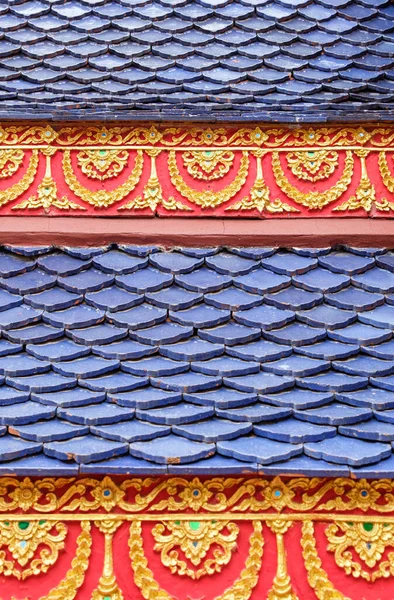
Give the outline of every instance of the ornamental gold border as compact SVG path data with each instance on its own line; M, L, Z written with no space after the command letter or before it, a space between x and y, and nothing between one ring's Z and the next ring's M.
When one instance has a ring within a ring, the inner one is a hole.
M292 478L275 477L268 479L256 477L236 477L201 479L197 477L133 478L116 481L108 476L101 478L42 478L38 479L7 477L0 477L0 519L5 519L9 513L19 509L22 513L13 517L23 519L26 514L33 518L44 513L50 518L58 511L65 520L81 519L84 512L91 518L98 519L116 509L117 513L113 518L132 519L143 512L147 519L153 520L159 515L177 513L177 518L190 518L190 513L204 517L204 513L215 514L215 518L229 518L252 519L263 512L291 520L302 514L314 511L317 519L324 520L329 512L340 518L340 513L346 514L357 509L363 512L372 511L378 515L384 515L388 522L394 522L394 480L388 479L373 480L344 478L329 479L300 477Z
M394 144L394 127L375 124L360 126L349 125L333 126L274 126L261 124L246 127L209 125L162 125L147 123L128 125L93 123L94 124L69 125L42 123L32 125L15 122L11 124L6 123L0 124L0 146L33 146L38 147L49 144L65 148L76 147L99 146L138 148L148 147L177 148L232 148L298 148L336 148L369 147L383 150Z

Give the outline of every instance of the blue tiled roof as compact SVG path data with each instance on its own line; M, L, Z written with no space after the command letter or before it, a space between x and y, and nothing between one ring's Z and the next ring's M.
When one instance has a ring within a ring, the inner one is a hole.
M394 120L394 9L391 0L301 0L89 0L4 0L0 6L0 119L55 118L62 120L88 118L115 119L243 120L316 121L360 119L359 110L363 110L362 118Z
M0 473L64 475L81 473L182 474L240 473L377 476L394 474L394 328L392 292L389 282L394 271L393 252L381 249L340 248L279 250L274 248L163 249L113 245L102 249L5 247L0 252Z

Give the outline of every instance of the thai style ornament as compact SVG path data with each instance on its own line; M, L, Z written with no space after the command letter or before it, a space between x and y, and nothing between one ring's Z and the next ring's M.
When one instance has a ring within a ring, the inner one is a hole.
M301 544L305 567L307 572L308 581L310 586L314 591L319 600L351 600L336 589L330 580L326 571L322 568L322 564L317 552L314 534L314 526L312 521L305 520L302 526L302 533Z
M224 188L218 191L204 190L199 190L191 188L184 180L181 175L178 168L175 151L169 151L168 163L170 178L172 183L179 193L186 198L192 203L196 204L204 208L213 208L226 202L232 198L242 188L246 181L249 167L249 159L247 151L243 151L238 172L232 182Z
M325 531L329 543L328 550L335 553L335 563L344 570L346 574L350 574L357 578L361 577L369 581L374 581L379 578L394 574L394 552L389 552L386 560L380 562L387 547L394 547L394 525L387 523L377 523L365 521L356 523L352 522L335 522L329 525ZM371 570L378 564L377 570L367 571L359 561L353 559L353 553Z
M6 148L0 150L0 179L7 178L16 173L22 164L25 152L21 149L10 149Z
M336 184L327 190L320 192L321 191L302 192L291 184L285 174L282 167L279 152L276 151L272 153L272 167L276 183L285 194L294 201L310 209L320 209L327 205L339 199L342 194L346 191L351 182L353 173L353 159L352 152L348 150L346 153L344 170L342 175Z
M177 201L172 196L167 200L164 199L161 186L157 175L156 158L160 153L162 151L155 149L147 150L145 151L151 159L151 169L149 179L143 190L143 196L139 196L119 208L118 210L140 209L150 208L153 213L159 205L161 205L168 210L191 210L190 208Z
M63 172L67 184L74 193L85 202L92 205L96 208L105 208L125 198L135 188L141 177L143 165L143 154L141 150L137 151L134 166L130 175L126 181L113 190L109 190L101 189L97 191L90 190L81 184L76 177L71 160L71 155L69 150L65 150L63 157Z
M229 563L236 548L239 529L235 523L212 520L210 521L170 521L158 524L151 530L155 543L154 550L161 552L161 563L169 568L171 572L187 576L193 579L198 579L205 575L209 575L222 570L223 566ZM180 549L193 567L189 567L187 561L180 559L178 550L176 548ZM205 558L213 546L213 558ZM193 568L203 564L199 569Z
M12 207L13 210L24 209L28 208L33 209L42 208L47 212L52 206L59 209L66 210L70 209L79 210L85 210L85 208L71 201L65 196L61 198L57 198L57 186L55 181L52 176L51 165L51 158L56 152L56 148L49 147L41 150L46 158L46 167L45 174L37 189L37 196L32 196L28 199Z
M259 149L253 152L253 154L256 158L256 178L250 192L250 197L245 197L240 201L230 206L225 210L249 210L256 209L261 213L265 211L269 213L299 212L297 209L277 199L270 201L270 191L263 178L262 163L262 158L267 152Z
M140 590L145 600L174 600L174 597L168 592L160 587L151 570L148 566L148 562L145 556L143 548L141 522L135 520L130 527L129 547L131 563L134 574L134 580L137 586ZM214 600L248 600L253 590L257 584L263 553L264 542L262 532L262 524L258 521L253 522L253 532L250 538L249 550L245 565L239 576L235 581L233 585Z
M336 151L318 150L310 150L308 151L295 151L286 154L286 160L293 174L299 179L315 182L327 178L333 174L338 164L338 154Z
M122 523L118 521L109 520L99 521L95 523L99 530L103 533L105 538L104 541L105 546L104 551L104 562L102 574L99 580L98 587L93 592L91 600L123 600L123 595L116 581L113 569L113 535Z
M111 178L113 178L120 174L127 165L129 154L127 150L99 149L90 150L86 149L78 153L77 157L78 165L86 176L93 179L97 179L101 181Z
M368 176L366 164L366 158L369 154L368 149L355 150L355 154L360 158L361 168L361 178L355 194L347 201L334 209L335 211L352 210L364 209L366 212L370 212L372 207L376 202L376 195L375 188Z
M203 151L187 151L182 154L183 162L186 167L188 172L193 178L206 181L210 181L222 178L230 171L234 161L234 153L227 150L207 150Z
M46 572L57 560L59 553L64 547L64 541L68 531L64 524L51 521L41 520L39 521L6 521L0 522L0 573L13 576L23 580L30 576ZM37 556L35 552L40 548Z
M277 570L272 587L268 594L267 600L299 600L292 588L290 578L287 571L287 560L283 537L285 533L289 530L293 523L278 519L278 520L267 523L271 530L276 534L277 554Z
M21 179L10 187L4 190L0 190L0 207L16 199L22 195L25 191L29 189L35 178L38 166L39 159L38 150L33 148L27 169L25 173Z

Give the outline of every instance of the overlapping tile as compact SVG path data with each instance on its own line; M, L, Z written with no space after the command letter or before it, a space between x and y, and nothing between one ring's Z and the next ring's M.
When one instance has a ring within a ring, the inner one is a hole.
M143 3L126 3L122 0L103 0L98 4L83 0L61 4L43 0L39 3L8 1L2 11L0 27L0 117L16 116L64 115L65 109L69 118L79 118L84 113L107 118L116 107L118 120L132 115L197 116L223 120L231 115L242 121L258 114L266 120L286 120L309 119L325 121L330 114L341 120L357 114L361 103L370 114L392 114L394 102L394 81L391 75L393 67L394 28L390 0L365 5L364 0L350 0L345 3L328 3L324 0L306 0L296 5L277 0L262 2L224 0L220 3L198 3L192 0L177 4L159 0L148 7ZM124 258L124 272L128 272L139 259L134 255L134 261ZM72 261L63 260L63 271L74 270ZM359 266L350 266L346 273L358 272ZM110 254L105 260L111 270L112 259Z
M394 357L391 283L393 254L379 249L296 249L289 251L270 248L209 249L187 248L174 251L126 246L100 248L4 248L0 254L0 334L0 473L46 472L50 474L91 473L186 473L240 472L330 474L350 471L365 473L368 465L391 475L390 457L394 438ZM321 270L340 280L340 288L320 291ZM33 291L30 284L9 292L9 283L27 277L39 287ZM40 281L50 276L50 287L42 291Z

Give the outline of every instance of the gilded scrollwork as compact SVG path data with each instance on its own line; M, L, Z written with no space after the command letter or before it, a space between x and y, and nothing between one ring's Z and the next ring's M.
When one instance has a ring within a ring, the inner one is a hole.
M262 163L262 158L266 152L266 151L259 149L253 152L253 154L256 158L256 178L248 196L230 206L225 210L251 210L256 209L262 214L265 210L269 213L299 212L297 209L283 202L280 199L270 200L270 190L265 181L263 176Z
M249 550L244 567L239 576L232 585L222 594L214 600L248 600L257 584L262 561L264 541L261 522L255 521L253 524L253 532L250 537ZM148 564L143 548L142 533L142 526L140 521L134 521L130 527L129 546L131 563L134 574L134 580L137 586L140 590L145 600L172 600L175 598L168 592L161 588Z
M10 521L0 522L0 573L9 576L13 576L19 579L23 580L30 576L45 572L56 563L60 552L64 547L64 541L68 531L64 524L45 520L35 521ZM38 555L35 554L38 548Z
M168 198L168 200L163 197L162 187L159 181L156 165L156 159L162 150L155 149L145 150L151 161L151 167L149 180L144 187L142 196L138 196L119 208L119 211L134 209L150 209L153 213L160 204L167 210L180 210L187 211L191 210L189 207L177 201L172 196Z
M125 182L117 187L113 190L108 190L102 189L95 191L90 190L80 183L74 171L71 160L71 154L69 150L65 150L63 156L63 171L66 183L76 196L80 198L85 202L99 209L108 207L117 202L125 198L135 188L139 181L142 173L143 163L143 153L140 149L137 152L134 166L129 176Z
M85 208L70 200L65 196L58 198L57 191L57 185L52 175L51 162L51 158L55 153L57 149L50 147L41 150L46 158L46 168L44 176L41 182L38 186L36 196L32 196L18 204L12 207L12 210L25 209L33 209L42 208L47 212L53 207L63 210L67 210L71 209L78 210L86 210Z
M123 171L127 164L129 156L128 150L106 149L81 150L77 155L77 159L78 165L83 173L89 178L104 181L107 179L116 177Z
M332 175L338 165L338 152L330 150L311 150L307 151L294 151L286 154L287 163L294 176L301 180L314 182L325 179Z
M373 511L379 514L388 514L394 511L394 481L389 479L372 480L344 478L329 479L300 477L292 478L223 478L217 477L209 479L174 477L165 480L130 478L118 483L107 476L102 479L91 478L71 479L44 478L33 481L27 477L21 480L11 477L0 477L0 512L7 513L19 508L25 513L31 512L46 513L57 511L66 512L85 512L101 510L108 513L116 507L127 513L140 513L147 510L156 514L160 511L176 512L189 511L194 514L207 511L213 514L228 513L255 513L271 510L278 514L293 511L304 513L314 510L318 512L347 512L359 509L364 512Z
M217 180L225 176L230 170L234 161L234 154L232 151L224 150L213 150L197 151L191 150L183 153L182 156L183 162L189 174L195 179L207 181Z
M336 589L330 580L327 573L322 567L322 563L317 551L314 533L314 527L313 522L309 520L305 520L302 526L302 533L301 544L304 563L307 573L308 582L310 586L314 591L319 600L351 600Z
M353 174L353 156L350 150L346 151L344 171L336 183L328 189L324 191L314 191L304 192L292 185L285 174L281 164L280 155L278 151L272 152L272 167L275 180L280 189L284 192L286 196L290 198L297 203L302 205L310 209L321 209L328 204L338 200L347 189L351 182Z
M93 591L91 600L123 600L124 596L117 583L113 566L113 535L122 523L119 521L109 520L101 521L95 523L98 528L104 535L104 563L102 573L99 580L97 588Z
M0 207L16 199L22 195L25 191L29 189L35 178L37 171L39 161L39 157L38 150L33 149L31 155L28 166L25 173L18 182L15 183L10 187L4 190L0 190Z
M355 522L333 522L326 528L325 533L329 543L327 549L334 553L336 564L345 571L347 575L351 574L355 578L362 578L368 581L374 581L389 574L394 574L394 552L388 552L387 560L381 561L383 555L388 547L394 548L394 525L387 523L378 523L371 521ZM369 569L364 569L363 562Z
M237 540L240 528L234 523L226 521L179 521L175 520L159 523L152 529L152 535L155 541L154 549L160 553L162 564L169 568L171 572L187 576L196 580L205 575L210 575L216 572L220 572L224 566L228 564L237 546ZM206 556L213 546L212 559ZM179 550L184 554L185 560L179 557ZM188 566L188 560L192 566Z
M0 150L0 179L4 179L9 177L16 173L22 164L24 156L24 150L20 148L15 149L5 148Z
M169 151L168 163L170 178L172 183L178 192L192 203L205 208L214 208L228 201L238 193L246 182L249 168L249 157L247 152L243 151L238 172L232 182L225 187L218 191L204 190L198 190L191 187L184 180L178 168L175 151Z

